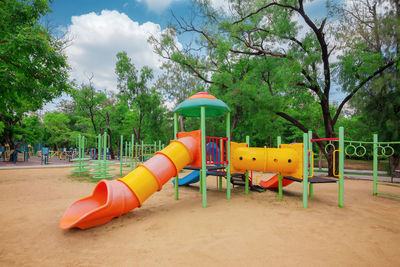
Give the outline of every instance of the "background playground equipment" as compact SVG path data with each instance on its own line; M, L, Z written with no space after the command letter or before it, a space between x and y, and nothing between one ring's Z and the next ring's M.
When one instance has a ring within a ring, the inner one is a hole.
M4 160L2 161L6 161L6 147L4 146L0 146L0 157Z
M150 158L158 151L164 148L164 146L159 139L158 144L155 141L154 144L144 144L143 140L140 144L134 142L134 137L132 133L130 142L125 141L125 150L124 147L123 137L121 134L120 145L120 153L119 151L120 159L120 174L122 177L122 172L124 167L128 167L131 171L136 168L138 164L143 162Z
M101 179L110 179L114 177L116 175L109 174L108 172L116 169L108 167L111 164L113 164L113 162L107 160L107 143L108 137L107 133L104 133L102 137L100 133L98 136L98 159L96 160L91 161L97 164L96 165L93 169L93 171L89 173L94 176L91 177L96 180Z
M391 145L396 145L400 144L400 141L386 142L378 142L378 135L374 133L373 138L373 195L377 196L378 194L391 196L394 197L400 198L400 195L391 194L382 192L378 192L378 185L387 186L399 187L400 189L400 185L397 185L393 184L393 178L396 174L396 169L391 170L392 172L392 179L391 181L392 183L388 183L378 182L377 176L378 172L378 157L384 157L384 158L392 156L395 152L395 151Z
M373 195L377 196L378 194L390 196L400 198L400 195L386 193L382 192L378 192L378 185L396 187L400 187L400 185L393 184L393 177L396 176L396 169L391 170L392 174L391 178L391 182L378 182L378 159L382 158L386 159L395 154L395 150L392 145L399 145L400 141L394 141L388 142L378 141L378 135L373 133L373 141L365 141L343 140L347 144L345 148L345 155L350 156L362 157L368 153L372 151L373 159ZM369 150L367 145L372 145Z
M110 181L100 181L95 188L91 196L78 200L67 209L60 222L60 228L65 229L76 227L83 229L103 224L133 209L142 205L144 201L154 193L161 190L164 184L175 176L175 199L179 199L178 178L179 171L186 166L191 166L200 170L200 189L203 207L207 207L207 194L206 179L208 164L222 164L225 169L224 175L227 181L226 192L227 199L231 199L231 171L246 173L246 183L248 189L248 171L253 170L281 172L284 177L304 178L305 192L307 197L308 175L308 169L307 165L308 159L308 141L305 134L305 146L301 144L283 145L279 148L250 148L247 143L238 144L230 141L230 109L224 102L206 93L197 93L177 106L174 112L174 140L167 146L143 164L139 164L137 168L121 179ZM226 137L209 137L208 142L215 142L212 140L219 140L215 144L221 151L221 157L208 157L206 148L207 144L205 122L206 117L216 117L224 114L226 118ZM200 130L189 132L178 132L178 115L194 117L200 117ZM281 179L273 178L274 184L283 183Z
M89 172L90 168L85 167L90 165L90 164L84 162L90 160L90 158L85 158L85 137L79 134L78 139L78 158L73 159L70 161L75 161L78 163L71 165L78 168L72 170L72 173L76 173L79 175Z
M41 165L46 165L50 163L49 160L49 156L50 152L48 147L42 147L41 150Z
M308 208L308 198L312 198L314 193L313 186L314 184L325 183L338 183L338 206L343 208L344 202L344 150L344 128L339 126L339 138L334 138L312 139L312 131L303 134L303 142L302 165L303 163L302 172L302 178L282 175L277 175L278 183L278 194L279 198L283 199L283 187L292 183L293 182L301 182L303 185L303 207ZM338 166L339 170L334 170L334 175L339 179L333 179L316 176L314 176L314 161L312 145L314 141L328 141L328 143L325 147L326 152L332 153L334 164L336 167L335 163L337 159L339 162ZM288 146L281 143L281 139L279 136L277 142L278 147ZM338 142L338 147L332 144L332 142ZM338 159L337 158L336 153L338 153Z

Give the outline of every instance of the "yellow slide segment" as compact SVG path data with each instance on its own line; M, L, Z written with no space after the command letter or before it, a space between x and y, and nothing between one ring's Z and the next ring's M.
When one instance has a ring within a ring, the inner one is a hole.
M135 194L139 200L140 204L141 204L156 191L161 190L162 186L172 177L176 176L181 169L192 162L195 156L185 145L183 141L191 142L195 142L193 138L189 137L184 137L184 138L172 141L169 145L159 152L156 153L156 156L151 159L134 170L123 178L119 180L126 184ZM164 170L160 172L160 165L163 165L163 170L167 166L168 172Z
M185 133L184 137L175 140L162 150L156 153L153 157L124 177L118 180L109 181L103 180L97 184L91 196L78 200L69 207L64 214L60 222L60 228L65 229L76 227L84 229L103 224L139 206L156 191L161 190L162 186L171 178L177 175L180 170L187 165L197 161L200 156L200 131L195 131L190 133Z

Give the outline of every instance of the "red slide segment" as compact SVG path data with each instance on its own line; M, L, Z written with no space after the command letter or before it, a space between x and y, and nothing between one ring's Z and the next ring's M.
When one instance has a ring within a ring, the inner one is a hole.
M279 186L279 174L277 174L273 176L273 177L266 181L260 181L259 184L262 187L267 189L270 188L278 188ZM294 181L290 180L283 179L282 181L282 185L283 187L288 185L292 183Z

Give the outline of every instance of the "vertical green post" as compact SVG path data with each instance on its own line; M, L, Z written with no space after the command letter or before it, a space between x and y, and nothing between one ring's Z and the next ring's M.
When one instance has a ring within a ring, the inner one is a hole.
M205 113L205 106L201 106L201 119L200 117L201 123L201 140L202 160L202 167L200 172L201 182L202 200L203 204L202 202L204 208L207 207L207 197L206 176L206 131L205 118L206 120Z
M120 142L120 176L122 176L122 169L123 153L123 135L121 135Z
M138 143L134 144L132 152L132 161L134 158L135 169L137 168L138 162L138 144L136 144Z
M125 151L124 156L125 160L124 163L126 167L127 165L127 159L128 147L128 143L129 142L125 141Z
M144 160L144 142L142 139L141 144L141 151L140 158L140 162L143 162Z
M344 129L343 127L339 127L339 196L338 205L339 207L343 207L344 205Z
M313 167L314 165L313 162L314 160L312 150L313 152L312 141L311 143L312 136L312 132L310 129L308 132L308 151L310 151L309 157L310 159L310 168L314 168ZM311 182L309 185L309 197L312 198L313 196L313 185ZM309 171L309 172L313 173L313 170Z
M377 134L373 134L373 195L377 196L377 180L378 162L378 154L377 156L378 150L378 136Z
M245 174L245 194L248 195L249 193L249 171L247 170ZM248 136L246 136L246 143L249 148L250 146L250 137Z
M178 172L176 177L175 178L175 184L174 188L175 192L175 200L178 200L179 198L179 186L178 182L179 176L179 172ZM177 139L178 127L178 115L175 111L174 116L174 139Z
M157 151L157 143L155 140L154 145L154 153L153 153L154 155Z
M158 150L161 151L161 140L159 140Z
M133 171L133 158L135 154L134 155L135 151L134 153L135 145L135 139L133 138L133 134L131 134L131 156L129 157L131 161L131 171ZM137 163L135 160L135 170L137 167Z
M98 158L96 159L101 160L101 134L99 134L98 137L98 152L97 150L98 154L97 152Z
M128 145L128 159L129 165L131 168L131 172L132 170L132 163L133 165L132 158L132 142L129 142Z
M278 197L281 199L283 199L283 186L282 182L283 178L279 172L278 174ZM281 136L278 136L277 139L277 147L278 149L281 145Z
M305 133L303 135L303 183L303 208L307 208L308 204L308 135L309 134Z
M81 154L80 167L83 168L83 166L84 160L83 162L84 156L84 136L82 136L81 139L81 146L82 144L81 149Z
M103 173L103 177L106 177L107 167L107 161L106 163L107 157L107 149L106 151L107 145L107 134L105 131L104 135L103 146L103 156L104 164Z
M231 140L230 133L230 112L227 112L226 115L226 137L228 138L227 143L227 159L229 163L228 164L226 169L227 181L227 200L230 200L231 198L231 163L230 148L231 148L230 144Z

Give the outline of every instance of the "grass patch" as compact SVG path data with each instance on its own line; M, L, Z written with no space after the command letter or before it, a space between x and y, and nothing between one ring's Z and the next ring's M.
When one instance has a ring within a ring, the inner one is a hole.
M79 174L73 173L67 176L70 180L81 182L88 182L95 183L99 181L92 179L89 173Z

